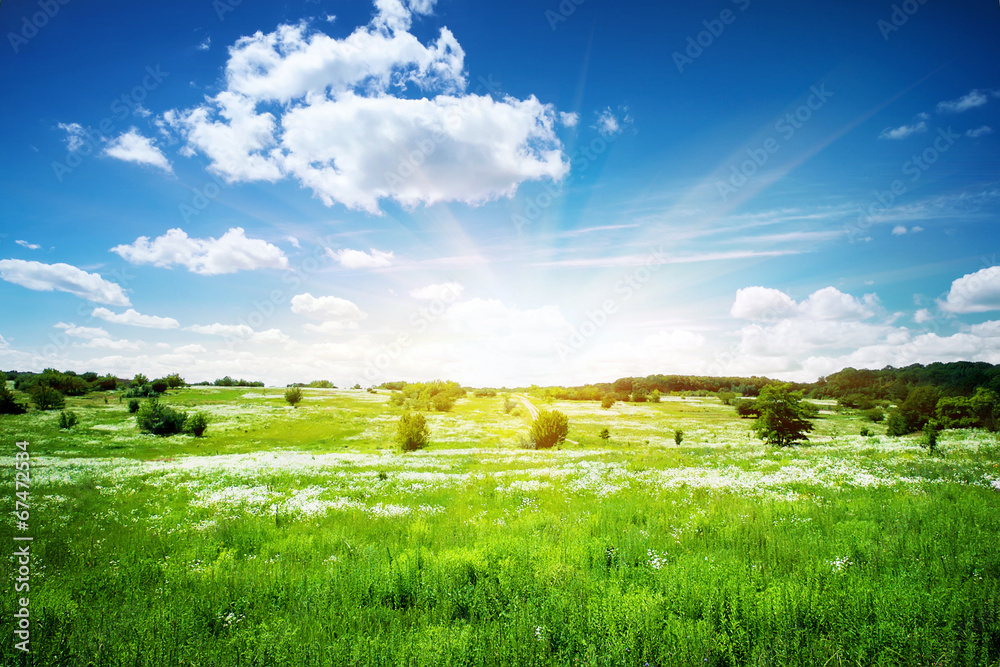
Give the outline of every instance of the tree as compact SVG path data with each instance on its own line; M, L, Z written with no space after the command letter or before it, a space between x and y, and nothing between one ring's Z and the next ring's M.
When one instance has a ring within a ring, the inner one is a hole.
M530 434L531 441L536 449L550 448L557 444L561 444L566 438L568 434L568 416L558 411L551 411L541 410L532 424Z
M977 420L977 426L983 427L992 432L997 431L998 418L1000 418L1000 398L997 393L984 387L979 387L969 401Z
M167 382L169 387L174 389L184 387L187 383L176 373L174 373L162 378Z
M170 386L168 382L165 378L160 378L162 379L157 379L151 382L150 385L153 391L159 394L165 393Z
M615 402L615 397L611 394L605 394L601 400L601 407L605 409L611 408Z
M136 414L137 424L141 431L163 436L177 434L183 431L187 415L160 403L158 398L153 397L147 400Z
M760 410L756 399L735 398L731 402L731 403L740 418L760 417Z
M793 391L789 383L768 384L761 390L755 406L761 415L752 427L757 436L769 443L782 447L801 440L807 440L806 433L812 430L812 424L806 419L807 411L801 402L802 396L800 391Z
M32 403L40 410L45 410L60 409L65 407L65 399L61 392L45 384L35 384L29 391Z
M202 412L196 412L187 418L185 428L196 437L202 437L208 426L209 421L207 413Z
M424 448L427 444L429 440L430 431L423 414L417 413L404 413L400 418L397 427L396 441L403 451L411 451Z
M26 412L26 408L15 400L13 394L6 386L6 376L0 372L0 414L22 414Z
M284 399L294 408L303 398L303 393L299 387L292 387L285 390Z
M659 403L661 400L661 393L657 390L653 390L649 395L649 402L655 403Z
M131 387L141 387L149 382L148 377L141 373L137 373L131 382Z

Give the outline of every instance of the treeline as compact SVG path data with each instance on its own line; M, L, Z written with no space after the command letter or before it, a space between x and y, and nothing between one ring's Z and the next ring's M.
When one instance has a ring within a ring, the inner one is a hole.
M466 390L456 382L436 380L432 382L420 383L391 382L382 384L380 388L391 390L390 405L418 411L428 411L433 410L442 412L451 410L456 400L466 395Z
M738 396L756 397L761 389L775 380L764 377L721 377L670 375L651 375L644 377L624 377L609 383L598 383L572 387L543 387L532 386L526 390L532 394L559 400L571 400L639 402L655 400L654 396L683 393L698 395L708 395L723 392ZM793 387L798 390L808 389L808 385L793 383Z

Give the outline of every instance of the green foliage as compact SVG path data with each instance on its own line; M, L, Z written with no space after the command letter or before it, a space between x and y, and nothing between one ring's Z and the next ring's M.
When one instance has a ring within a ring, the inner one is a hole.
M661 403L661 394L658 390L654 390L650 392L648 400L653 403Z
M208 426L209 420L207 413L203 412L196 412L187 417L185 424L185 429L196 437L202 437Z
M145 375L141 373L137 373L131 381L130 386L134 388L138 387L142 387L150 382L149 378Z
M154 390L152 383L148 383L136 386L132 386L123 393L123 398L146 398L159 396L158 392Z
M403 413L397 425L396 442L403 451L411 451L424 448L428 444L430 431L423 414L417 413Z
M29 393L32 402L38 410L43 410L62 409L65 405L65 398L61 392L45 384L35 384L30 388Z
M408 410L425 411L435 410L441 412L451 411L456 400L465 396L466 392L457 382L439 381L424 383L417 383L405 384L400 393L403 399L403 404Z
M683 443L684 433L682 429L675 429L674 434L674 439L675 445L679 446Z
M970 403L972 410L976 417L977 421L977 426L983 427L992 432L997 431L998 420L1000 420L1000 398L996 392L990 389L983 387L979 387L971 398Z
M633 389L631 397L633 402L641 403L646 401L648 397L648 390L643 387L637 387Z
M171 435L183 432L186 419L186 414L160 403L158 398L154 397L147 400L140 408L136 414L137 425L141 431L161 436Z
M75 412L64 410L60 413L59 420L59 429L70 429L79 422L78 416Z
M731 405L732 401L736 397L735 393L728 391L718 391L718 397L723 405Z
M337 388L333 382L326 380L316 380L309 382L307 386L310 388L333 389Z
M519 402L512 399L509 394L504 393L503 396L503 407L505 414L510 414L517 406Z
M94 389L104 391L115 391L118 387L118 379L114 376L109 374L98 378L97 378L91 383Z
M264 383L261 381L251 381L243 379L234 379L228 375L222 378L216 379L212 384L215 386L220 386L231 387L235 386L242 387L263 387Z
M130 398L127 404L128 412L132 414L137 413L141 405L141 401L137 398Z
M780 447L789 445L798 441L807 440L806 434L813 429L812 424L807 420L808 411L801 401L801 392L792 390L791 385L787 383L765 385L756 401L760 416L752 427L757 436L769 443Z
M885 413L881 407L873 407L862 412L862 416L869 421L873 423L881 423L885 418Z
M535 449L546 449L562 443L568 435L569 424L567 415L555 410L550 411L540 410L538 416L532 423L530 433L530 440Z
M152 391L158 394L164 393L169 389L169 384L166 379L162 379L153 380L150 384Z
M473 395L476 397L495 397L498 393L496 389L490 388L479 388L474 390Z
M895 437L905 435L912 432L912 430L907 419L903 413L898 408L890 411L886 419L887 435Z
M731 399L731 404L735 409L737 415L741 418L756 418L760 416L760 411L756 399L738 398Z
M925 444L930 451L934 451L936 448L940 424L935 420L930 420L924 425L923 430L925 438Z
M0 414L7 414L16 415L25 413L26 409L22 404L16 401L12 392L7 386L6 376L0 372Z
M608 409L612 407L616 401L615 402L615 397L611 394L605 394L601 399L601 408Z
M600 431L599 436L602 440L607 441L611 438L610 433L608 428L604 428Z
M177 373L173 373L163 378L167 383L169 388L176 389L186 386L186 382Z
M928 386L919 386L911 389L905 400L899 407L890 412L887 422L888 430L888 435L897 436L918 432L935 416L937 406L940 396L940 392L936 387Z
M303 398L303 391L298 387L288 387L284 394L284 399L294 408Z

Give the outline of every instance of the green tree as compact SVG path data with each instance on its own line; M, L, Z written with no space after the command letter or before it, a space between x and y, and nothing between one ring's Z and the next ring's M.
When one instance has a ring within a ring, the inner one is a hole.
M761 415L752 427L757 436L769 443L779 446L786 446L798 441L807 440L806 433L812 430L812 424L806 418L807 410L801 401L802 397L801 392L793 391L789 383L765 385L756 401L756 407Z
M541 410L532 424L530 434L531 441L536 449L550 448L563 442L568 434L568 416L558 411L551 411Z
M188 417L185 424L185 428L196 437L202 437L208 426L209 422L208 415L203 412L196 412Z
M294 408L303 398L303 393L299 387L291 387L285 390L284 396L285 400Z
M154 397L147 400L140 408L136 415L137 425L141 431L162 436L177 434L183 431L187 415L160 403L158 398Z
M40 410L45 410L60 409L65 407L65 398L61 392L45 384L35 384L29 391L32 403Z
M15 400L13 393L6 387L6 375L0 372L0 414L22 414L26 412L26 408Z
M403 451L411 451L424 448L427 444L429 440L430 431L423 414L417 413L404 413L400 418L397 427L396 441Z
M970 399L970 405L977 421L976 425L987 429L992 432L997 431L998 418L1000 418L1000 398L997 393L984 387L979 387Z
M131 387L141 387L149 382L148 377L141 373L137 373L131 382Z

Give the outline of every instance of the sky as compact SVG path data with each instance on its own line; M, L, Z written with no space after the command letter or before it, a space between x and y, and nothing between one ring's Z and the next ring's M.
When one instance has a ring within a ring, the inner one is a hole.
M179 0L169 3L39 0L2 6L0 158L0 369L57 369L153 377L178 372L191 383L231 375L278 385L326 378L341 386L447 379L474 386L571 385L653 374L754 375L808 382L840 370L962 360L1000 362L1000 135L1000 70L997 59L1000 8L996 4L926 0L808 3L719 0L696 3L422 0L331 1Z

